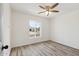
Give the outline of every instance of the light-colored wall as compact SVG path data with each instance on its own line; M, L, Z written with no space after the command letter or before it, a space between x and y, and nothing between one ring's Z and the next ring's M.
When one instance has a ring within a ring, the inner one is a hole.
M48 24L50 24L48 19L47 21L47 19L35 16L26 14L20 12L14 11L12 11L12 15L11 26L12 27L11 30L11 46L14 47L25 45L39 42L49 40L50 36L49 38L50 34L49 36L50 33L50 30L49 29L50 25ZM28 33L29 27L29 20L35 20L40 22L41 24L41 32L42 30L41 34L41 38L38 38L34 39L36 38L32 39L29 39L29 31Z
M2 38L1 37L1 3L0 6L0 43Z
M1 3L0 6L0 57L2 53L1 54L2 50L1 52L2 42L2 37L1 26Z
M54 20L53 18L51 22L52 26L52 30L51 28L52 32L51 35L52 33L51 37L53 38L51 38L52 40L60 43L65 45L79 49L79 11L73 11L75 12L68 13L61 15L60 16L55 18Z
M3 46L8 45L9 46L8 49L4 49L3 51L3 55L9 55L10 53L10 18L11 14L10 5L8 3L4 3L2 4L1 13L1 26L2 34L2 38Z

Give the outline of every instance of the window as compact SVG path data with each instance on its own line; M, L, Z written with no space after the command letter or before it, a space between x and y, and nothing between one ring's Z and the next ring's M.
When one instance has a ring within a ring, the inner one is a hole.
M29 27L30 25L29 30L29 36L33 38L41 37L40 36L40 22L34 21L35 20L30 20L29 23Z

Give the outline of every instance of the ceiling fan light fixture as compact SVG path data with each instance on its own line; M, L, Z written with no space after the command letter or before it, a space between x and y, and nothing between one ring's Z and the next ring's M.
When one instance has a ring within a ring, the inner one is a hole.
M44 13L48 16L50 16L48 15L52 13L48 11L47 11Z
M54 5L51 4L49 5L48 6L46 2L46 6L39 5L40 8L44 10L45 10L45 12L43 11L44 12L39 12L39 15L41 13L45 13L48 17L50 13L51 14L52 12L56 12L55 13L60 11L56 10L53 9L59 5L59 3L55 3Z

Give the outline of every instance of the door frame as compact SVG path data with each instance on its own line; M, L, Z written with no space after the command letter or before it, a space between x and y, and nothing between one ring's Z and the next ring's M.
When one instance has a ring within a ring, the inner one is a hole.
M1 25L2 37L2 43L4 44L2 44L4 48L7 44L8 46L8 48L6 50L5 47L2 51L2 55L5 56L9 56L10 54L11 47L10 44L10 22L11 18L10 20L11 15L11 11L10 4L8 3L1 3L1 8L2 6L1 11Z

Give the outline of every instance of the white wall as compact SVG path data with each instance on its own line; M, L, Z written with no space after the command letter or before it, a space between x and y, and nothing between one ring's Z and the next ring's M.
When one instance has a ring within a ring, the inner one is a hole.
M1 9L2 14L1 15L1 25L2 29L1 27L2 33L2 38L3 46L8 45L9 47L8 49L4 49L3 51L3 55L9 55L10 54L10 21L11 11L10 13L11 9L10 11L10 5L7 3L3 3L2 6L2 11Z
M65 45L79 49L79 11L75 11L73 12L61 15L60 16L55 18L56 19L52 19L51 25L52 23L52 28L51 31L52 29L52 33L51 37L52 35L52 40L58 42L62 44L66 44Z
M50 35L49 27L50 27L49 23L50 24L48 19L47 21L47 19L35 16L22 13L20 12L14 11L12 12L12 16L11 25L12 23L11 28L12 26L11 33L12 33L11 36L11 46L14 47L25 45L34 43L44 41L49 40L49 35L50 37L49 33ZM29 35L28 37L29 33L28 34L29 27L28 29L29 24L29 20L35 20L40 22L42 26L41 27L41 31L42 29L41 36L42 34L41 38L33 39L29 39Z
M1 26L1 3L0 6L0 57L2 53L1 54L2 50L1 52L2 44L2 37Z
M1 37L1 3L0 6L0 43L2 38Z

